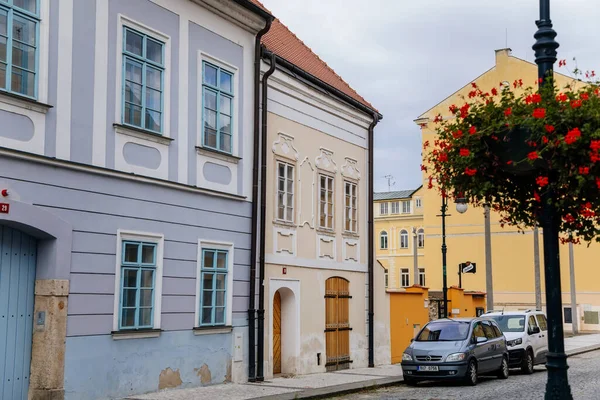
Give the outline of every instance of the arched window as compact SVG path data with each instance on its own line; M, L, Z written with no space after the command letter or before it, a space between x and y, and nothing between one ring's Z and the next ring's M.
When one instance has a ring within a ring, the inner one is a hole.
M424 234L424 230L425 229L421 228L417 231L417 238L418 248L424 248L425 237Z
M386 231L382 231L380 234L380 248L383 249L387 249L388 247L388 236Z
M403 229L400 233L400 248L408 248L409 246L409 244L408 231Z

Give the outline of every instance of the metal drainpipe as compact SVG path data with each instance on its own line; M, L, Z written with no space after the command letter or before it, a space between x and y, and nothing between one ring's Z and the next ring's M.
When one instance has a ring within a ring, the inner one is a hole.
M379 114L373 113L373 121L370 125L368 131L368 299L369 307L368 311L369 351L369 369L374 367L374 287L374 237L373 214L373 194L374 190L373 186L374 164L373 160L374 154L373 142L374 134L374 129L380 119Z
M257 370L257 375L256 380L260 382L264 380L264 312L265 314L264 303L265 255L266 233L265 235L266 215L266 186L267 168L266 164L267 144L267 104L268 78L274 73L276 66L276 57L274 53L270 53L270 58L271 64L268 71L264 73L262 81L262 121L261 144L261 180L260 184L261 188L260 203L260 225L259 264L260 268L259 273L259 298L258 321Z
M269 31L272 23L272 19L268 19L263 29L259 31L255 39L254 92L254 136L253 159L253 173L251 233L250 278L248 320L249 327L248 330L249 341L248 354L248 381L253 382L256 380L256 343L255 330L256 312L255 307L256 285L256 254L258 219L259 152L260 125L259 120L260 112L259 108L260 92L261 39Z

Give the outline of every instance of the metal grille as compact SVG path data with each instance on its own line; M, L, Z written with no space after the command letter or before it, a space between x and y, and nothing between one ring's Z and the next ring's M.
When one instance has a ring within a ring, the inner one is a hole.
M417 361L432 362L436 361L440 361L442 358L442 356L416 356Z
M596 311L584 311L584 323L587 324L599 324L599 313Z

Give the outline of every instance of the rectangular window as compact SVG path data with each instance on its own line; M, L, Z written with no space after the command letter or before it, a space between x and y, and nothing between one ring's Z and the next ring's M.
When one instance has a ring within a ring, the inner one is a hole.
M410 285L409 282L409 269L401 269L401 286L403 287L407 287Z
M288 222L293 222L294 204L294 166L291 165L284 162L277 162L278 180L277 205L277 219Z
M119 329L123 330L138 329L151 329L154 325L154 307L157 260L157 243L152 243L129 241L123 241L121 259L121 285L120 298Z
M226 319L227 287L228 261L228 251L212 249L202 249L201 262L200 313L200 326L204 326L225 325Z
M388 203L386 202L384 203L380 203L380 215L387 215L388 213Z
M227 153L232 153L232 131L233 121L234 81L232 73L218 66L204 61L202 65L203 71L202 75L203 105L203 146Z
M334 212L333 198L334 194L334 178L327 175L319 175L320 197L320 227L328 229L334 229L334 218L333 220Z
M399 214L399 202L397 201L391 203L392 207L391 208L391 214Z
M424 268L420 268L418 269L419 275L419 285L422 286L426 286L425 275L425 270Z
M422 206L422 200L420 197L415 199L415 204L416 208L421 208Z
M388 271L386 268L384 271L384 285L386 289L388 288L389 284L389 278Z
M402 213L407 214L411 212L411 204L410 200L404 200L406 201L402 201Z
M37 0L2 0L0 4L0 90L11 92L33 98L37 98L38 52L39 30L39 6Z
M349 232L356 233L357 231L357 185L354 183L346 181L345 184L345 230Z

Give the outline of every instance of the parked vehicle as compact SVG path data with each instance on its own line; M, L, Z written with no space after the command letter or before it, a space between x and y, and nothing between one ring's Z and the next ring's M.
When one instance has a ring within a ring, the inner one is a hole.
M534 365L545 363L548 351L547 330L547 323L545 314L543 312L534 310L528 310L524 311L490 312L483 315L482 317L491 319L497 323L506 338L509 355L509 368L521 368L522 372L530 374L533 373Z
M508 362L509 358L505 338L497 324L493 320L481 318L463 319L442 319L428 322L404 352L401 364L405 383L413 385L420 381L431 380L450 380L461 379L470 385L476 385L480 374L495 373L500 379L507 379L509 374Z

